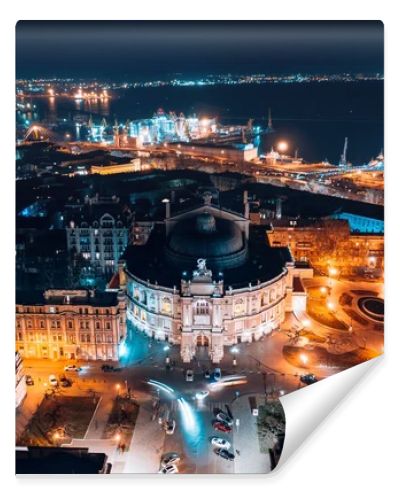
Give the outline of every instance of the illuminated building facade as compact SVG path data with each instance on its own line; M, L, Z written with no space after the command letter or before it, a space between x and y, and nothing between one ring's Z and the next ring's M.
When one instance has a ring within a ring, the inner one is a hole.
M83 290L48 290L44 292L18 292L16 302L16 350L22 358L67 359L108 360L118 360L120 347L126 336L126 317L125 298L123 293L113 292L98 292Z
M186 143L182 142L180 143L169 144L169 147L182 154L201 157L208 157L225 161L237 162L250 161L258 157L258 149L252 143L231 143L223 144L204 142L200 142Z
M384 235L373 232L369 234L351 233L349 224L347 220L323 219L317 222L303 221L282 221L280 226L279 221L274 221L273 226L267 232L269 244L273 247L288 246L295 260L309 262L312 266L325 271L328 267L334 265L343 275L353 275L373 272L377 276L382 275L384 268Z
M70 215L68 218L66 230L67 238L67 249L82 256L85 261L94 269L99 269L105 274L110 274L116 270L118 266L118 260L128 244L130 232L131 222L130 214L121 214L119 206L113 206L107 207L100 205L96 207L91 206Z
M293 280L306 273L310 276L311 269L297 269L287 248L272 248L267 245L264 229L250 226L248 204L245 202L245 216L211 205L206 198L206 203L190 211L171 216L167 205L165 224L156 225L146 245L128 247L120 263L120 283L127 293L127 316L136 328L155 338L166 340L173 344L179 344L183 362L191 362L198 348L205 348L213 363L218 363L224 355L224 347L243 342L253 342L269 334L281 324L287 311L306 308L304 289L297 292L293 288Z
M102 166L91 166L90 170L92 174L108 175L112 175L116 174L137 172L141 171L141 162L140 158L135 158L128 163L105 166L101 165Z

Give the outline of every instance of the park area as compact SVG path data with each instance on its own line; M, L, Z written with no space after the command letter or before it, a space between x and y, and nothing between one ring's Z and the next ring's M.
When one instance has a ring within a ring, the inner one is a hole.
M338 319L334 313L334 310L329 310L328 305L333 304L329 301L330 289L327 287L308 287L307 292L308 297L307 304L307 314L314 320L328 327L340 330L347 330L347 325Z
M82 439L85 435L90 422L98 403L98 397L77 397L52 395L44 398L16 445L23 446L59 446L62 444L70 443L72 439Z
M128 449L133 433L139 409L139 407L135 402L128 398L117 397L114 402L108 421L104 430L103 438L109 439L114 438L124 449Z

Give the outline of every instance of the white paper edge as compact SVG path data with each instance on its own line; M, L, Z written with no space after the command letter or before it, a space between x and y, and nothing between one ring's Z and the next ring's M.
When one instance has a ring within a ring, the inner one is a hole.
M334 375L309 386L303 388L280 398L285 414L286 422L285 439L282 454L278 464L271 475L280 470L299 448L302 444L346 396L373 367L382 360L383 355Z

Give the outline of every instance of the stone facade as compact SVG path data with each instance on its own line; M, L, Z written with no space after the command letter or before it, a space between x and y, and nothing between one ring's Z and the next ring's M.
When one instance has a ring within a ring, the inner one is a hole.
M49 290L40 298L26 299L17 295L16 316L16 351L25 358L66 359L110 360L119 360L119 347L126 337L126 316L125 297L123 293L111 292L105 292L101 295L81 290Z
M182 359L189 363L196 351L196 347L200 345L207 346L210 357L216 364L222 359L224 346L230 346L243 342L251 342L269 334L281 324L287 311L292 311L294 267L289 267L271 281L240 289L225 289L223 280L214 281L210 270L195 270L190 280L182 280L180 289L171 289L146 283L133 276L125 270L121 270L126 276L126 288L128 307L127 316L135 327L152 337L180 345Z

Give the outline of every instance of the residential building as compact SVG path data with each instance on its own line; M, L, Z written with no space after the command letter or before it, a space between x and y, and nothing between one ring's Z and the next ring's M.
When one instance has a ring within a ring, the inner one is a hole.
M17 292L16 303L16 350L22 358L112 360L119 360L119 348L126 338L126 311L124 294L115 291L99 292L84 290L59 290L51 289L43 293L34 291Z

